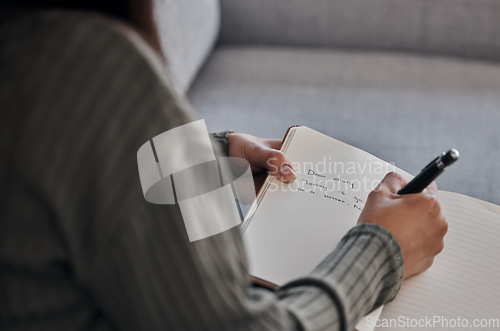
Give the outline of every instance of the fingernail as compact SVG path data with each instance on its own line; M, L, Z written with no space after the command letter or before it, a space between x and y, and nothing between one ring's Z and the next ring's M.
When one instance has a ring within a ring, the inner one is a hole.
M281 180L284 182L288 183L293 182L296 178L297 177L295 171L288 165L283 165L281 168L279 173L280 179Z

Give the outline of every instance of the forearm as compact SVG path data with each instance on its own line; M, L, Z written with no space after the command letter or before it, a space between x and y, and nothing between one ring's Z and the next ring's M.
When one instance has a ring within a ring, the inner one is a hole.
M402 262L399 246L388 232L376 225L362 225L351 230L332 253L307 277L296 280L273 292L248 287L249 281L239 229L235 228L208 239L195 243L187 243L181 239L176 239L183 226L181 220L173 212L167 220L158 221L157 217L142 218L141 224L147 225L142 231L141 239L134 235L126 235L120 244L103 256L99 267L95 268L94 293L99 293L97 300L103 309L119 325L125 329L163 329L168 325L173 329L234 330L351 330L359 318L377 306L393 299L401 284ZM159 213L155 215L164 217L163 207L155 207Z
M389 232L377 225L362 225L354 228L344 237L337 247L308 277L296 280L282 287L278 292L278 297L289 307L306 330L316 330L328 325L335 330L351 330L360 318L378 306L392 300L399 290L403 276L403 262L401 250L397 242Z

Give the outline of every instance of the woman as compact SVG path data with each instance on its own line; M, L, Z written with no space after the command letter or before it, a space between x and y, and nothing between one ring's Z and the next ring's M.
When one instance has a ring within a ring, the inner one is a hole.
M144 200L137 175L136 152L145 141L163 132L194 120L194 113L186 102L175 93L163 70L165 65L152 19L150 1L89 1L39 1L15 2L17 7L7 6L4 1L0 30L1 54L0 103L2 110L2 191L0 229L0 323L1 329L72 330L80 329L97 330L119 329L138 330L235 330L352 329L356 321L371 310L395 297L403 278L425 270L442 247L446 224L437 201L435 184L421 194L400 197L396 193L405 183L397 174L389 174L370 196L356 226L344 238L337 248L308 277L291 282L274 293L251 287L245 252L239 230L235 229L190 244L177 206L149 204ZM278 142L246 135L225 133L219 136L229 155L247 158L255 172L278 169L276 176L287 183L295 178L283 155L277 150Z

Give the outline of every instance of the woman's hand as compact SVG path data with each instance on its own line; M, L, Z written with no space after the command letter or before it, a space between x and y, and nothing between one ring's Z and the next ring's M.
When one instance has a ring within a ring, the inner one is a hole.
M404 266L404 277L406 278L428 269L432 264L436 255L440 253L444 246L443 240L448 228L447 222L441 210L437 195L437 187L434 182L421 193L411 194L401 196L396 193L407 183L402 177L395 173L389 173L381 182L376 189L371 192L359 218L358 224L367 223L374 223L383 227L393 234L400 246L403 254Z
M296 179L296 175L290 163L279 149L282 141L278 139L265 139L256 137L248 134L233 133L228 136L228 156L233 157L238 157L246 159L249 163L253 174L265 173L267 171L273 174L281 181L287 183L291 183Z

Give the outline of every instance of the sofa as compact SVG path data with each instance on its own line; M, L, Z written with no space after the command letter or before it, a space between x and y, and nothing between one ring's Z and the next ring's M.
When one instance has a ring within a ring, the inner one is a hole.
M155 12L163 48L167 56L170 74L179 92L188 98L212 131L228 129L264 137L282 137L288 126L298 124L306 125L340 140L365 150L414 174L439 153L455 146L461 153L461 160L438 179L438 188L465 194L500 205L500 0L170 0L155 0Z

